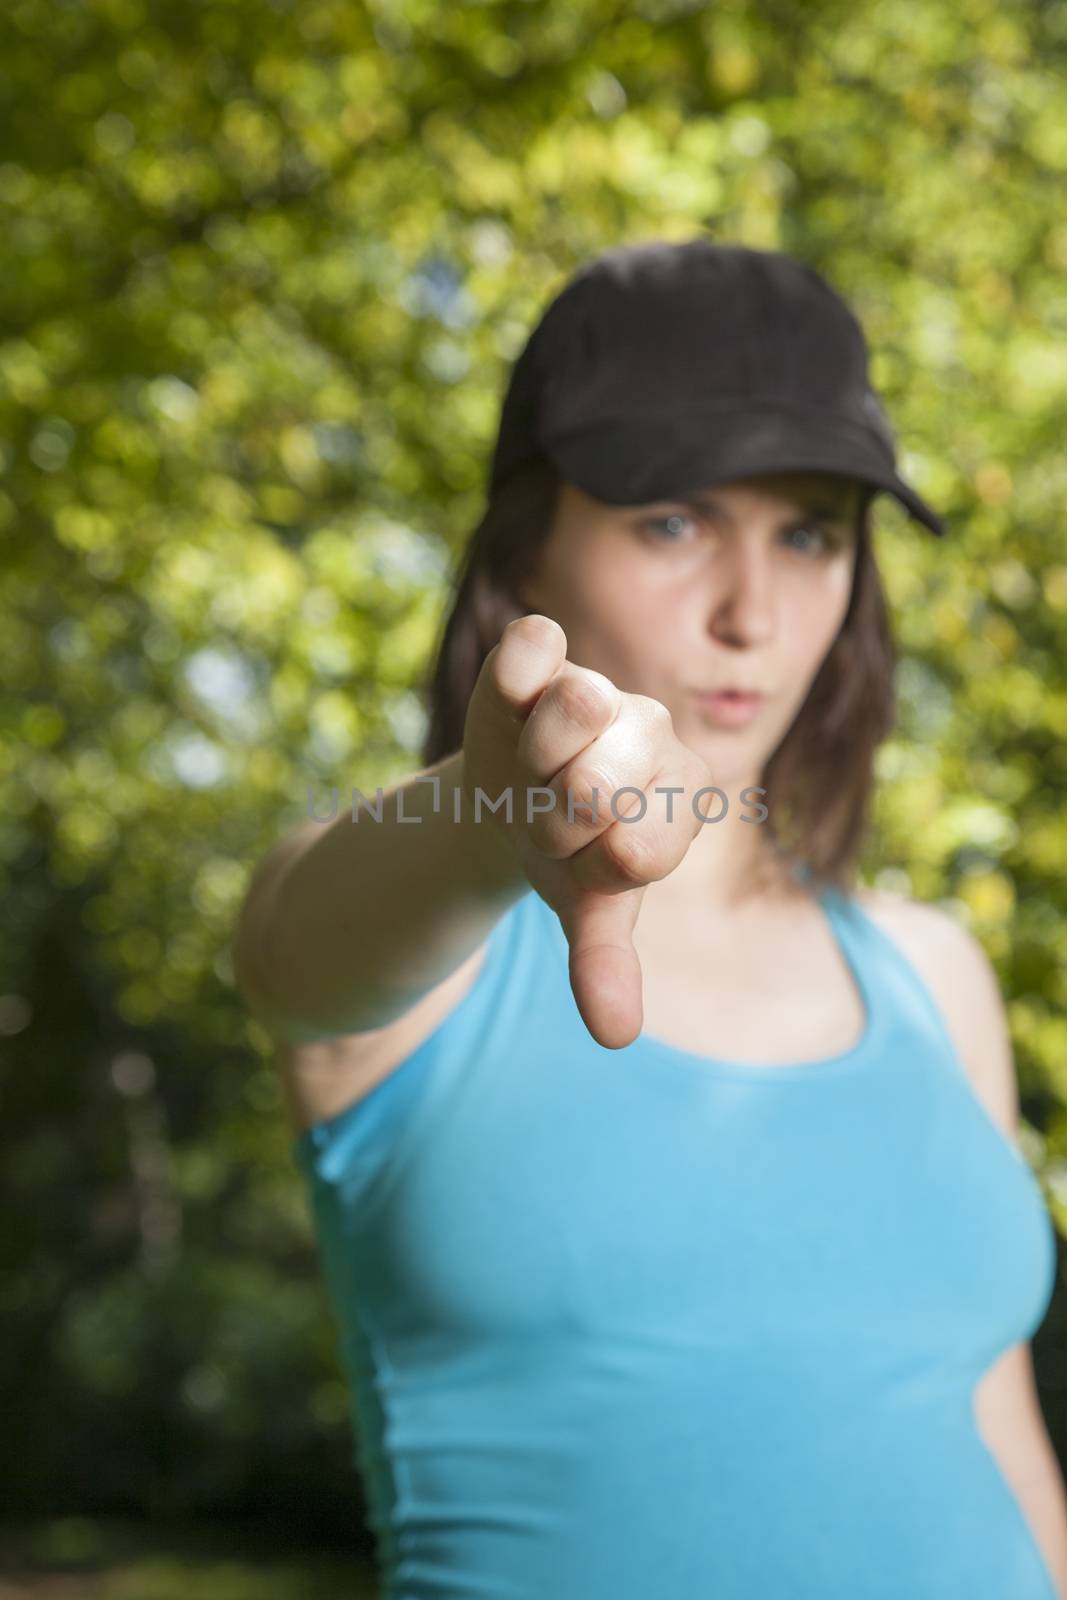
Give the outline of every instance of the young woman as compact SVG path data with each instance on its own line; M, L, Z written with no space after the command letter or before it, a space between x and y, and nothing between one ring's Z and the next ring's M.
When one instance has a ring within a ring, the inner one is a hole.
M356 1442L388 1600L682 1600L900 1600L1066 1600L1067 1500L1034 1389L1029 1345L1052 1296L1056 1239L1037 1184L1016 1146L1017 1095L1005 1015L992 966L976 940L940 909L856 885L877 749L892 724L893 647L871 539L870 500L888 491L935 535L943 524L896 472L893 436L868 382L860 324L821 276L784 255L698 240L608 250L573 277L530 336L505 397L486 514L469 547L431 681L426 767L326 825L310 820L271 851L248 892L234 951L242 993L275 1032L351 1387Z

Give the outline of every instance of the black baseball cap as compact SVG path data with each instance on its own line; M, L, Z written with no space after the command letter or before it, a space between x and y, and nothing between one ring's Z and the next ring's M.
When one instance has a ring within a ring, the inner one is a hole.
M871 493L888 492L935 535L944 535L944 522L897 473L894 434L869 380L867 342L857 317L819 272L783 253L696 238L685 241L651 241L611 248L580 268L546 308L511 370L489 474L490 492L534 456L546 456L566 479L605 503L628 505L672 498L692 489L775 471L825 470L866 482Z

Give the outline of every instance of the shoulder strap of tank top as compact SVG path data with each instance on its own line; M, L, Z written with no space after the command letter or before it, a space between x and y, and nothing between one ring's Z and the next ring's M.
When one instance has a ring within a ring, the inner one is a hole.
M911 957L865 910L856 895L831 887L823 892L823 903L846 950L866 982L890 990L894 1007L903 1021L910 1021L936 1040L957 1070L966 1076L966 1071L939 1005Z

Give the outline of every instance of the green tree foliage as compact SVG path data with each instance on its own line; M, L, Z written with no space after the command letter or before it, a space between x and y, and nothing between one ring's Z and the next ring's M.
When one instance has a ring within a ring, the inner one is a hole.
M899 729L884 748L873 880L949 906L972 926L996 963L1010 1011L1026 1114L1026 1150L1067 1222L1067 828L1067 556L1062 537L1067 383L1065 0L819 0L810 4L483 0L7 0L0 26L0 533L4 552L0 798L4 1197L14 1216L2 1293L13 1430L25 1443L1 1471L9 1504L171 1512L346 1503L353 1493L344 1392L265 1036L234 995L227 942L251 866L304 811L309 784L371 789L413 767L424 717L417 686L433 645L455 556L478 517L506 369L547 300L587 256L621 241L697 234L787 250L825 271L862 317L907 472L949 519L949 537L938 543L880 499L876 526L902 653ZM1050 1343L1041 1372L1048 1406L1063 1360Z

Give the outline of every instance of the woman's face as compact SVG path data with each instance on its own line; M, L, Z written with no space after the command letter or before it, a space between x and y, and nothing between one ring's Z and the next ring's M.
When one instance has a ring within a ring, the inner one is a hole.
M851 589L859 483L826 472L790 472L748 478L636 507L599 502L571 483L562 484L555 522L520 596L527 607L557 620L568 636L567 660L604 673L623 691L655 697L670 710L677 738L707 759L719 782L754 783L797 714L844 618ZM732 687L762 691L764 697L751 717L733 722L700 699L700 693Z

